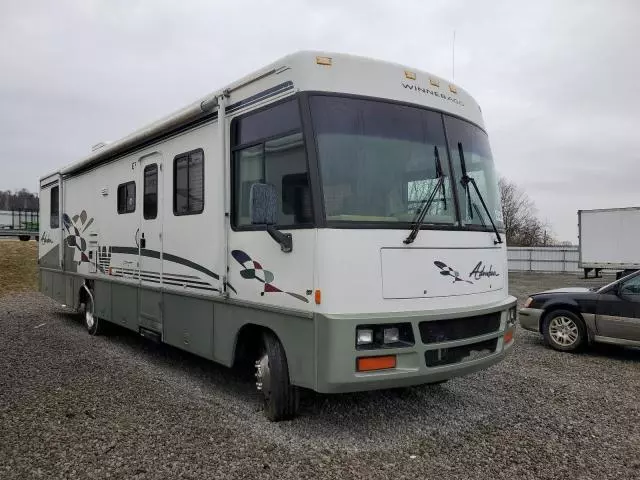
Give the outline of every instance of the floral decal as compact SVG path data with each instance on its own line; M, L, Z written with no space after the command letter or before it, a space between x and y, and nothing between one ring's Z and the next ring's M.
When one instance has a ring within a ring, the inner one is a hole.
M67 234L65 241L66 245L74 249L74 260L78 264L91 262L90 261L87 254L87 242L82 235L93 222L95 218L89 218L85 210L83 210L79 215L75 215L71 218L65 213L63 216L63 221Z
M240 250L233 250L231 253L233 257L243 268L240 272L240 275L245 279L254 279L264 284L261 294L262 296L266 293L284 293L306 303L310 301L303 295L281 290L281 289L273 285L274 275L271 271L265 270L260 263L254 260L246 253Z

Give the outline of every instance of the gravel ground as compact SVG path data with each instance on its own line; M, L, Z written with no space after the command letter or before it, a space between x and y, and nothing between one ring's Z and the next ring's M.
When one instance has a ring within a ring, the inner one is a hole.
M300 419L273 425L264 419L251 383L234 372L167 346L155 345L125 331L115 330L105 337L88 337L81 323L66 310L37 293L0 297L0 478L122 478L147 479L174 478L194 479L259 478L436 478L440 479L501 478L640 479L640 350L598 346L581 355L562 354L544 347L537 335L519 329L516 346L504 362L488 370L438 386L333 396L304 393ZM558 286L604 283L581 280L571 275L510 275L511 290L522 302L528 293Z

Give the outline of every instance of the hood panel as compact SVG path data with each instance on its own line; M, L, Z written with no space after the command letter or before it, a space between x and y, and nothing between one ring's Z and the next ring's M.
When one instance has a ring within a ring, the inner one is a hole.
M588 293L592 291L588 288L584 287L563 287L565 288L561 288L549 290L541 292L539 292L545 294L554 293Z
M471 295L504 289L504 254L500 248L382 248L380 252L382 269L382 294L384 299L430 298Z

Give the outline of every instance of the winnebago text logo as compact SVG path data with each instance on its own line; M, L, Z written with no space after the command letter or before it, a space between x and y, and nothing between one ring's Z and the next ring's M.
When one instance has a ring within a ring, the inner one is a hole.
M418 93L422 93L428 95L432 95L438 97L456 104L460 106L465 106L465 104L457 98L446 95L437 91L432 90L415 85L402 82L402 85L405 89L412 90Z
M473 277L475 280L479 280L484 277L490 278L499 276L499 274L494 270L491 264L487 270L481 261L477 263L477 264L471 272L470 271L469 277Z

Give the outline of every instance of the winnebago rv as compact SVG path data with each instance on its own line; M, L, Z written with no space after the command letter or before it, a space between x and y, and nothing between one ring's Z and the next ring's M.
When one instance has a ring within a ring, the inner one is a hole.
M61 303L81 309L88 333L96 335L107 321L228 366L249 360L270 420L295 417L300 387L322 392L347 392L436 383L485 368L501 360L513 343L516 299L507 293L507 260L499 196L492 157L479 106L463 89L441 78L408 67L341 54L301 52L289 56L125 138L97 148L88 157L41 178L40 184L41 214L39 262L42 292Z

